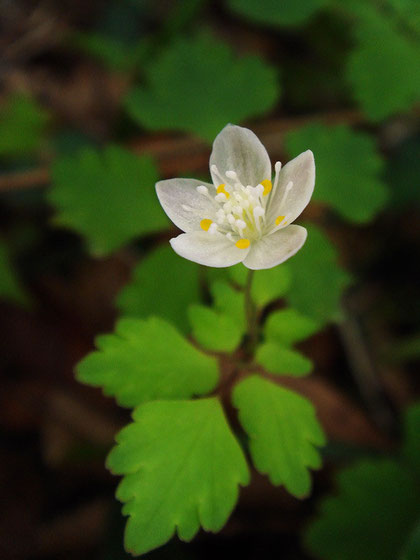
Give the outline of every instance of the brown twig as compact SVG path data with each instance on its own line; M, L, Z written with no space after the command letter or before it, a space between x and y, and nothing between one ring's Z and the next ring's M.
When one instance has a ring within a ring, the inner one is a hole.
M209 145L193 136L171 135L151 135L128 142L127 147L137 154L149 153L157 160L162 176L175 176L186 171L193 172L204 172L207 168L210 149ZM336 124L345 123L351 125L357 125L364 122L361 114L357 111L347 110L295 117L272 119L251 126L273 157L278 157L284 153L283 137L286 132L307 124L319 121L329 124ZM0 177L0 192L26 189L48 186L50 179L49 168L44 166L27 171L5 174Z

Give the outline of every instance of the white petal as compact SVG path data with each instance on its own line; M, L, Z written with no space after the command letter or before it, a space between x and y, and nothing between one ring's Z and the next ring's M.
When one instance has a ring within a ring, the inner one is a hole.
M280 172L279 183L271 198L267 215L267 223L272 224L279 215L287 216L287 222L290 223L298 217L310 201L314 189L315 179L315 164L313 154L311 150L307 150L286 164ZM284 200L285 189L290 182L293 182L293 186L289 191Z
M214 184L219 185L221 181L219 177L211 170L211 166L215 164L224 179L226 171L235 171L237 174L241 183L246 186L248 185L255 186L265 179L271 180L271 165L269 157L265 148L256 135L250 129L228 124L217 136L213 144L213 148L210 159L210 169Z
M215 213L218 206L204 195L197 192L196 188L201 185L206 186L213 197L215 193L213 185L193 179L176 178L176 179L163 180L156 183L156 191L161 205L168 216L177 227L186 232L200 229L200 220L207 219L215 220ZM193 211L186 210L185 206L193 209Z
M283 229L279 230L272 234L262 238L258 241L253 243L250 251L243 263L247 267L254 270L271 268L283 262L295 254L304 245L307 235L307 231L304 227L296 225L291 225Z
M187 259L200 264L212 267L228 267L243 261L250 249L238 249L233 242L228 240L224 235L218 234L211 234L201 231L182 234L170 240L172 247L177 254Z

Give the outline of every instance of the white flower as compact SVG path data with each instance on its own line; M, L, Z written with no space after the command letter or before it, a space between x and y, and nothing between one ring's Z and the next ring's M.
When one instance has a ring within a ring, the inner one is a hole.
M301 213L310 200L314 188L315 176L314 154L309 150L301 154L281 168L280 162L275 163L275 178L272 184L272 172L270 160L266 150L255 134L248 129L228 124L216 137L210 159L210 168L213 184L204 183L193 179L171 179L158 182L156 188L159 200L166 213L176 226L185 232L170 241L175 252L186 259L212 267L227 267L241 262L250 269L266 269L278 265L296 253L304 244L307 234L306 228L296 225L290 225Z

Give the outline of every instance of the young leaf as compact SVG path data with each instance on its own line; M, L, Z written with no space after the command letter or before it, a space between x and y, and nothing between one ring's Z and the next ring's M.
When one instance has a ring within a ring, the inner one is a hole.
M181 38L171 44L154 60L146 67L146 77L147 87L139 86L129 93L126 99L127 112L142 126L150 130L179 130L194 133L209 141L229 122L239 123L247 118L264 114L273 107L279 95L279 87L276 72L257 56L248 56L237 60L228 45L207 35L200 35L194 38ZM258 87L250 87L249 76Z
M200 294L198 277L199 269L198 265L178 256L168 245L164 245L149 253L136 267L133 272L131 282L123 288L117 298L117 307L125 316L140 317L146 317L150 315L157 315L171 322L183 331L187 332L187 309L190 304L200 300ZM170 281L167 280L170 272Z
M233 11L246 18L256 22L272 26L290 26L302 24L312 16L327 3L327 0L282 0L282 3L277 0L264 0L264 3L259 0L228 0L228 4Z
M358 10L359 21L355 28L357 44L349 59L347 69L347 78L353 88L354 96L367 116L375 121L380 121L396 113L409 110L415 102L420 101L420 39L400 30L400 26L384 16L385 11L373 10L370 5L363 6L363 10Z
M316 469L320 467L321 459L316 446L324 446L325 440L323 432L316 418L314 408L308 400L289 390L276 385L254 374L238 384L234 389L233 398L234 406L239 409L239 419L250 439L250 452L257 469L268 476L273 484L278 485L283 484L289 492L298 497L304 497L310 492L311 483L308 468Z
M1 110L0 117L0 156L10 157L23 156L33 153L40 147L43 137L48 118L46 111L39 106L35 101L22 95L11 96Z
M290 267L286 264L281 265L270 269L260 270L256 271L253 278L251 289L251 296L253 300L259 307L263 307L276 299L283 297L290 288L292 281ZM234 282L241 286L245 286L248 270L241 264L229 268L228 274Z
M332 127L320 124L312 124L288 133L286 140L286 146L291 156L296 156L310 146L315 155L317 170L317 178L313 198L327 203L345 219L355 223L363 223L372 220L378 212L382 210L387 200L388 194L386 186L381 179L384 163L376 148L374 140L371 136L363 132L357 132L345 125L340 125Z
M245 331L246 325L244 293L237 290L225 281L220 280L213 283L210 288L211 294L214 300L214 307L220 312L230 316L236 323L242 333Z
M420 518L416 523L414 529L410 535L408 540L403 548L403 553L399 559L400 560L418 560L420 557Z
M417 484L410 472L393 460L365 460L341 472L338 477L338 496L328 498L321 504L320 517L310 527L305 539L308 549L318 558L324 560L369 560L375 559L394 560L398 558L405 541L419 514L419 502L420 496Z
M238 485L246 485L249 481L249 473L241 448L230 430L218 400L212 398L192 401L157 401L140 406L133 414L134 422L122 430L117 437L117 445L109 455L107 464L112 473L125 475L117 490L117 498L125 503L123 513L129 516L125 536L125 549L134 554L142 554L164 544L177 532L180 539L190 542L201 526L207 531L219 531L226 522L236 503L238 496Z
M241 340L243 332L234 318L226 314L219 313L208 307L196 304L190 306L188 313L194 337L199 344L205 349L220 352L231 352L237 348Z
M53 187L48 194L49 201L56 207L57 213L55 221L60 224L74 229L85 237L91 251L96 255L105 255L111 253L136 237L148 233L156 232L166 227L168 222L157 200L154 187L157 178L157 170L152 160L147 156L139 157L117 146L108 146L101 153L87 146L76 155L58 158L54 163L52 169Z
M263 366L269 372L273 374L285 375L302 376L309 374L312 369L312 362L297 351L288 348L274 341L267 341L258 346L255 357L257 363Z
M159 318L150 318L146 320L124 318L117 323L115 334L98 337L96 341L98 349L82 360L77 367L77 376L80 381L95 386L102 386L106 395L113 395L121 406L132 407L147 401L164 398L171 399L179 399L209 393L218 383L218 365L215 359L202 353L194 347L170 324Z
M337 251L322 231L312 225L305 224L308 230L308 237L304 246L289 262L289 266L292 272L292 288L286 296L289 304L302 313L322 324L340 318L340 300L342 292L350 281L350 276L337 264Z
M302 314L293 308L286 308L275 312L270 315L265 324L264 329L265 339L274 341L287 346L300 342L313 334L319 330L320 326L315 320Z

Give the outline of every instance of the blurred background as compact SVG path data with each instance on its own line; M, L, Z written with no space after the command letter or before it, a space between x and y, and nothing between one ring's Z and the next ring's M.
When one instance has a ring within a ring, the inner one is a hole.
M1 559L118 560L128 557L122 548L124 521L114 494L117 480L106 471L103 463L118 430L129 421L129 413L94 389L76 382L73 367L92 349L95 335L111 331L118 315L162 315L187 333L186 309L190 303L208 298L207 277L171 253L167 241L176 233L155 199L154 184L159 178L195 176L207 181L211 141L227 122L247 125L262 139L272 159L284 162L310 147L316 156L317 180L314 198L302 217L311 230L306 251L293 266L294 281L286 300L319 323L318 332L298 347L315 363L313 376L291 380L289 385L312 400L330 441L324 451L324 468L315 474L312 497L300 502L256 473L227 525L219 535L202 533L189 545L174 540L148 557L187 559L223 557L304 559L420 559L419 531L413 555L399 555L410 539L407 511L420 518L415 493L400 501L398 472L381 487L382 471L374 462L385 456L398 465L399 449L407 439L402 417L419 396L420 315L418 266L420 179L420 3L416 0L214 0L44 0L0 0L0 413L1 461L0 555ZM368 459L373 466L355 510L351 496L334 511L354 528L354 542L364 530L376 548L346 556L337 547L340 531L326 519L322 528L311 529L327 496L341 494L336 481L343 469L355 469ZM392 541L381 548L385 528Z

